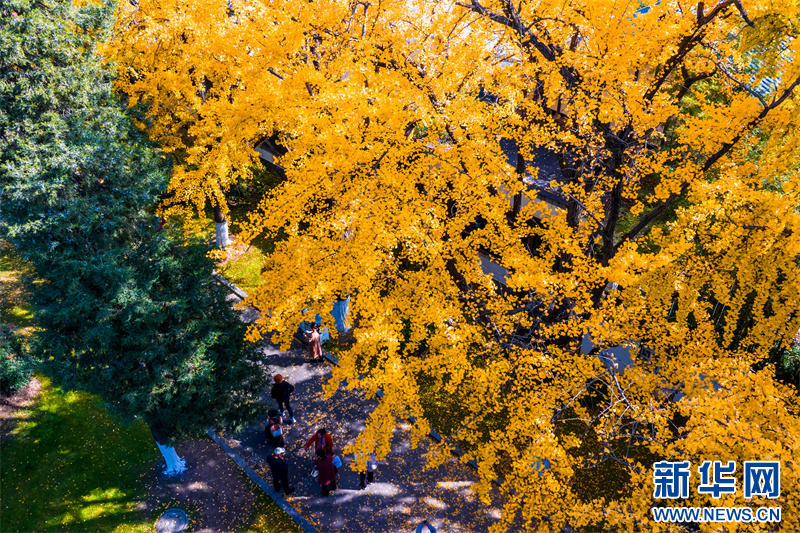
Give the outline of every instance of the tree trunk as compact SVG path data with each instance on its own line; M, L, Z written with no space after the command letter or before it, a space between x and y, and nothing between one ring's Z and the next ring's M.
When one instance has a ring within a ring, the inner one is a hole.
M166 476L172 476L181 474L187 470L186 461L179 456L173 447L167 445L165 437L162 432L156 429L151 426L150 429L158 448L164 458L166 463L163 472Z
M347 298L336 301L333 306L331 313L334 318L336 327L339 333L343 333L349 330L349 311L350 297L348 296Z
M186 471L187 469L185 460L178 456L177 452L173 447L160 444L157 441L156 443L166 462L163 472L166 476L171 476L178 475Z
M216 206L214 208L214 219L216 227L216 244L218 248L224 248L231 244L228 233L228 223L225 214L220 207Z
M523 183L523 190L525 187L524 179L526 175L526 165L524 157L518 151L516 161L516 170L517 176ZM513 198L511 221L515 222L521 210L522 204L522 193L516 193Z

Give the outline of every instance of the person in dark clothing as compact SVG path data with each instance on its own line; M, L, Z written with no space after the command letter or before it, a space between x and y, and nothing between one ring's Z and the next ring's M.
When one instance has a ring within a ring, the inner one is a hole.
M271 397L276 400L280 411L283 411L285 405L285 409L288 416L286 422L291 423L295 422L293 415L292 409L289 403L290 396L294 390L293 386L284 380L280 373L274 376L274 384L271 391Z
M321 488L321 496L327 496L330 494L330 490L336 490L336 476L337 470L333 463L333 455L327 453L325 449L319 448L316 452L316 468L318 472L317 478Z
M288 463L284 457L285 449L283 448L276 448L272 455L267 456L267 462L269 465L273 479L273 487L276 492L280 492L282 484L285 494L289 495L294 492L295 489L289 485L288 474Z
M266 437L269 444L274 447L285 447L285 441L283 433L283 419L277 409L272 408L268 412L268 417L265 426Z

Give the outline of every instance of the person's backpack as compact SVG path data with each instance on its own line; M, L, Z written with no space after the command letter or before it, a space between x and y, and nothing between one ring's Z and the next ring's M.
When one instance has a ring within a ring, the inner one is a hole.
M274 446L278 446L283 442L282 429L282 417L279 414L275 417L268 417L265 426L266 437L269 443Z

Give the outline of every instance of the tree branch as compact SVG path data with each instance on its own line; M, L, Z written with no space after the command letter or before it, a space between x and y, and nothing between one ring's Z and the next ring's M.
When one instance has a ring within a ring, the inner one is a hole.
M684 78L683 84L676 98L679 103L688 92L694 83L712 76L712 75L716 73L716 63L715 68L711 72L701 73L695 76L690 76L685 64L681 66L682 73Z
M739 0L725 0L716 6L706 15L702 14L704 6L703 2L698 5L697 27L681 41L677 51L664 63L662 73L656 80L650 90L645 93L644 98L647 101L651 101L654 97L675 67L682 62L685 57L700 41L704 34L704 26L711 22L724 10L732 5L736 6L745 21L748 25L752 26L752 22L750 21Z
M763 98L757 93L752 89L742 82L732 76L724 66L711 59L717 69L719 69L729 79L752 96L758 99L762 106L766 108L767 104Z
M717 161L730 151L731 148L749 131L764 118L765 118L770 111L780 105L794 90L800 83L800 76L783 92L780 98L776 99L762 110L759 115L750 120L736 136L729 142L723 144L718 151L708 158L698 173L703 173L710 169ZM635 237L648 225L656 218L666 210L678 196L685 194L691 184L688 181L681 184L679 192L673 193L666 199L653 208L648 214L643 217L637 225L621 237L620 241L614 246L614 254L616 254L620 246L627 241Z
M547 60L551 62L555 61L556 57L556 51L546 45L535 35L530 31L530 27L525 27L514 11L514 19L492 12L482 6L478 0L471 0L470 4L457 3L455 4L475 12L491 20L514 30L518 33L522 42L523 46L528 43L536 49ZM571 84L576 82L574 75L563 67L562 70L562 76Z

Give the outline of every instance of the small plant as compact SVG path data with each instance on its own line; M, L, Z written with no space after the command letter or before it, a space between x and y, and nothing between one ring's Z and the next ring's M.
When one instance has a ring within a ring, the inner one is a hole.
M29 382L34 370L33 362L19 338L14 332L11 326L0 323L0 394L7 395L22 388Z
M322 344L323 349L324 349L332 355L339 357L341 352L341 348L338 343L333 342L331 339Z
M777 365L776 372L778 378L799 388L800 388L800 345L793 345L782 353Z

